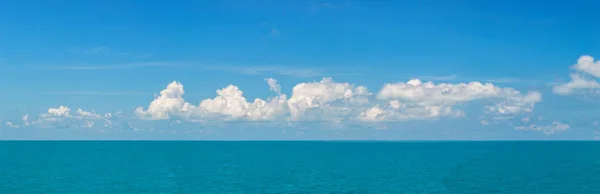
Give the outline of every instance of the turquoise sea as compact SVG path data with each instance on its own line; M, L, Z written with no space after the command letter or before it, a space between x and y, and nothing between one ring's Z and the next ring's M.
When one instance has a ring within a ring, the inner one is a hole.
M260 142L142 141L0 141L0 193L528 193L600 193L600 142L571 142L567 141L545 142L508 141L476 142L313 142L285 142L269 141Z

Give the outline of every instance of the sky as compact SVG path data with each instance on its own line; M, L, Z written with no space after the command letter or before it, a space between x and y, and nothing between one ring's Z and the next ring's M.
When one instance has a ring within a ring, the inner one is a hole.
M0 5L0 139L21 139L232 140L600 140L600 62L593 57L600 57L600 39L596 1L561 1L539 3L516 1L367 1L340 0L288 1L261 0L187 1L126 0L78 1L4 0Z

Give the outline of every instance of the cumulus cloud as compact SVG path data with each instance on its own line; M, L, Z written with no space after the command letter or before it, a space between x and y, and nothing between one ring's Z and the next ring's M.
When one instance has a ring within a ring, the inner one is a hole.
M274 78L265 79L271 91L275 92L277 96L267 99L256 99L249 101L245 98L241 89L234 85L230 85L216 91L216 97L202 100L198 105L188 102L183 98L184 92L183 85L175 81L170 83L146 108L138 107L135 112L138 118L150 120L159 120L168 119L192 121L285 121L290 122L313 121L325 121L339 123L346 121L393 121L404 120L433 119L443 117L460 117L465 115L465 111L455 108L457 104L480 100L493 103L486 106L486 110L489 114L514 115L532 111L534 104L541 101L541 95L536 92L522 93L512 88L502 88L489 83L472 82L456 84L425 82L415 79L402 83L385 84L381 90L375 96L366 87L345 82L336 82L332 79L326 77L319 81L300 83L294 86L288 99L283 93L280 86Z
M70 116L70 108L61 105L57 108L50 108L48 109L48 113L46 115L50 117L50 116L63 117L63 116L66 117Z
M291 120L338 120L357 112L362 107L369 102L368 96L372 94L363 86L358 86L348 83L336 83L330 78L324 78L320 82L300 83L293 87L292 95L291 96L287 103Z
M564 124L557 121L555 121L548 125L537 125L533 124L526 126L519 126L515 127L516 130L529 131L538 131L548 135L550 135L570 129L570 127L568 124Z
M591 56L585 55L583 56L582 56L578 59L577 64L574 65L573 68L579 71L584 72L591 75L595 77L600 77L600 61L595 61L593 57Z
M157 120L164 119L168 119L174 116L187 116L191 110L195 109L195 107L183 99L184 91L183 85L178 82L174 81L167 85L166 89L162 90L158 96L151 102L146 110L143 109L143 107L138 107L135 112L138 117L145 119Z
M227 120L272 120L276 118L283 109L286 96L280 93L280 87L275 79L267 79L267 81L273 91L277 92L280 95L269 100L257 99L249 103L243 95L243 91L236 86L230 85L217 91L217 96L214 98L202 100L198 106L192 105L183 98L184 92L183 85L175 81L169 84L150 104L146 110L142 107L138 107L135 112L138 118L156 120L178 118L195 121L204 121L205 119L216 118Z
M569 82L557 85L553 87L554 93L561 95L569 95L578 92L588 92L597 93L600 88L600 83L597 82L597 79L600 78L600 61L595 61L592 56L584 55L577 60L577 64L570 67L576 71L570 75L571 79Z
M375 94L370 92L366 87L346 82L337 82L330 78L326 77L321 80L296 84L289 96L283 93L278 81L272 78L265 79L268 89L275 94L271 98L248 100L239 87L232 85L216 90L215 97L201 100L197 103L188 102L184 98L185 91L182 83L175 81L167 84L166 88L160 91L146 107L139 107L135 109L133 117L119 116L120 112L101 114L81 109L73 109L62 105L48 110L32 120L28 114L24 115L19 122L12 121L4 122L7 127L25 127L31 125L44 128L108 128L123 127L135 130L145 130L144 121L167 120L169 126L181 125L183 121L204 124L218 124L222 122L261 122L286 123L291 124L295 122L327 122L336 126L360 122L360 125L371 126L376 122L383 122L461 117L467 115L460 105L468 102L479 101L484 104L485 112L494 115L515 115L532 111L535 104L541 101L541 95L536 92L522 93L512 88L503 88L490 83L471 82L458 84L425 82L415 79L402 83L387 83ZM490 120L482 118L481 124L486 125L490 124ZM531 130L544 130L548 129L533 126ZM143 121L135 121L131 119L138 119Z
M274 120L283 110L286 96L282 95L269 100L265 100L257 98L252 102L248 102L243 95L243 93L237 86L229 85L227 87L217 91L217 95L215 98L203 100L198 107L201 115L208 116L225 116L225 119L237 120L241 119L257 121L258 120Z

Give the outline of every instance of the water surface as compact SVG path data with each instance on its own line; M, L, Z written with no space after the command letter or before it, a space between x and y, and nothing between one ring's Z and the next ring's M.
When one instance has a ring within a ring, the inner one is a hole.
M0 193L315 193L600 193L600 142L244 142L94 141L12 141L0 143Z

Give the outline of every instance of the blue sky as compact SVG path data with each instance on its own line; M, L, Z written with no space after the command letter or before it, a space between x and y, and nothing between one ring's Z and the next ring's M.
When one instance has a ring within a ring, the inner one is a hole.
M489 2L471 1L227 1L76 1L9 1L0 1L0 89L3 97L0 103L0 139L359 139L364 140L461 139L565 139L588 140L600 138L600 95L598 83L600 64L589 56L600 56L599 25L595 25L597 2L583 1L532 3L516 1ZM234 85L226 90L218 97L216 91ZM256 97L263 101L254 103Z

